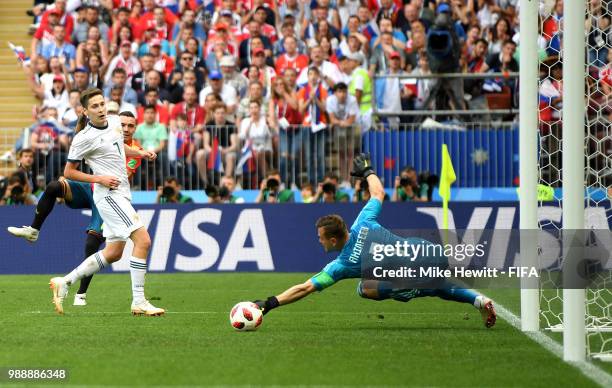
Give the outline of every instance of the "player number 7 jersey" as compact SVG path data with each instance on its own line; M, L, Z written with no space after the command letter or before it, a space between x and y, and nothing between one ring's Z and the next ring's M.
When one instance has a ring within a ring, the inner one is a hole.
M126 166L126 157L124 149L122 129L120 120L118 116L109 116L105 127L95 127L91 122L87 124L85 128L75 135L68 154L68 161L73 162L80 162L84 159L93 171L94 175L98 176L105 175L117 177L121 182L116 190L112 190L100 184L95 184L94 191L94 202L97 203L102 198L111 194L119 194L131 200L130 188L127 175Z

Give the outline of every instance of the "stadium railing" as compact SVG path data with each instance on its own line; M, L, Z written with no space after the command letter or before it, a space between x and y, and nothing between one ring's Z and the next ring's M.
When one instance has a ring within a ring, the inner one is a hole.
M394 125L383 122L376 123L371 130L363 132L359 126L346 128L328 127L317 132L306 126L292 126L275 133L264 143L238 139L237 145L232 151L223 151L221 147L229 136L230 127L216 127L207 147L193 143L193 152L189 155L189 144L172 138L176 136L171 132L169 141L154 163L143 161L131 181L133 190L157 190L168 176L175 176L185 190L203 190L208 185L220 185L223 175L233 176L242 189L259 189L260 182L272 169L280 171L281 179L287 188L300 187L307 182L317 186L329 171L338 175L340 183L348 183L353 155L360 152L368 152L378 173L387 188L393 187L395 178L407 166L413 166L419 174L437 175L441 168L441 144L448 146L457 176L456 188L515 187L518 175L518 126L511 122L480 122L447 124L430 121L422 123L401 123ZM48 153L36 152L34 174L39 182L55 179L62 174L67 155L67 151L54 149ZM14 162L0 161L0 167L14 166Z

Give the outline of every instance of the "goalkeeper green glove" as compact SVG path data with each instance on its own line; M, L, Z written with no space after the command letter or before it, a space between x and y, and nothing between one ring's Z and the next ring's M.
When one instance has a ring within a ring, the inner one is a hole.
M270 296L272 297L268 297L265 301L259 300L252 301L261 309L264 315L268 313L271 310L279 306L280 305L278 299L274 296Z

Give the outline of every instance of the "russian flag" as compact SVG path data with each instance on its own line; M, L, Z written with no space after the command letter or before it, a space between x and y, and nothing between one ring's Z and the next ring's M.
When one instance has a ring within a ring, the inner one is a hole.
M255 161L253 157L254 153L252 146L251 140L247 140L241 151L241 155L236 168L237 171L242 171L246 170L247 172L251 172L255 171Z
M379 31L374 19L373 19L361 28L361 33L366 36L367 39L371 42L373 42L378 35Z
M209 155L208 162L208 170L217 172L222 173L224 172L222 161L221 152L221 148L219 145L218 137L213 140L212 150Z
M16 46L10 42L8 42L9 48L13 51L20 63L26 65L29 63L29 59L26 55L24 48L21 46Z
M210 13L208 14L213 15L215 11L215 7L214 0L202 0L201 3L203 3L205 12Z

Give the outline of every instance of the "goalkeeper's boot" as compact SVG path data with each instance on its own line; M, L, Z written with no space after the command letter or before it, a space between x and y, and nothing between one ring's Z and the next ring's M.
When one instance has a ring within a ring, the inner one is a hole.
M496 322L497 315L491 299L484 298L483 302L479 308L486 328L490 328L494 326Z
M75 294L75 296L73 304L75 306L86 306L87 304L86 298L86 294Z
M49 284L52 291L52 301L55 307L56 312L59 314L64 314L63 305L64 298L68 295L69 288L66 282L63 277L55 277L51 279Z
M140 316L140 315L149 316L160 316L165 314L165 310L161 308L158 308L153 305L146 299L140 302L132 302L131 309L132 314Z
M37 241L39 234L39 230L36 229L30 226L24 226L22 227L8 227L7 230L8 232L17 237L23 238L30 242L34 242Z

